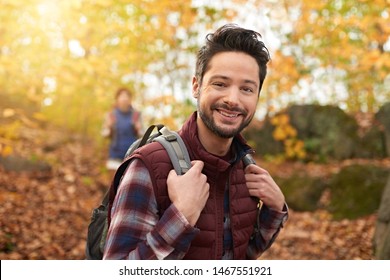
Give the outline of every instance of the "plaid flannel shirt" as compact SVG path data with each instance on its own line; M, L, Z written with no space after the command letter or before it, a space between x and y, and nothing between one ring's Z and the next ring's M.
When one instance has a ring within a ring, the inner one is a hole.
M172 203L160 218L154 193L152 182L148 170L140 160L135 159L130 164L118 188L118 192L113 203L111 215L111 222L109 230L103 259L182 259L190 246L199 229L192 227ZM273 210L263 206L258 217L259 230L255 230L254 235L251 239L247 251L248 259L254 259L261 255L273 242L288 216L287 207L282 212ZM229 230L230 226L229 219L226 219L225 232ZM233 258L232 254L228 253L224 258Z

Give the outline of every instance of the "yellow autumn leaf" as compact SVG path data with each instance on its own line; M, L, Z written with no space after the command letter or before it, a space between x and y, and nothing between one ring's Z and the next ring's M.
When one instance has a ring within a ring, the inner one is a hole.
M0 154L2 157L6 157L12 154L13 152L13 150L11 146L7 145L1 145L0 143Z
M287 158L294 158L295 154L294 150L290 147L286 147L285 151Z
M295 128L294 129L291 125L287 125L285 126L286 134L289 136L293 138L295 138L297 136L297 132Z
M294 144L295 140L290 138L286 139L284 141L285 148L286 147L292 148Z
M297 152L297 157L300 159L305 159L306 157L306 152L303 150L301 150Z
M278 126L279 127L276 127L272 134L274 139L280 141L285 139L286 138L286 134L284 130L282 129L284 128L282 128Z
M280 120L280 124L283 125L287 125L289 123L290 119L288 115L286 114L282 114L279 116Z
M277 116L275 116L270 119L271 124L275 126L279 125L279 117Z

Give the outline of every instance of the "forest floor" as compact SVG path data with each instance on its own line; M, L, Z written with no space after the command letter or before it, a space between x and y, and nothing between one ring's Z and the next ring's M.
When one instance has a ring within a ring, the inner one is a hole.
M98 205L109 184L111 176L104 167L105 148L100 148L76 136L64 137L61 131L42 130L38 132L33 130L26 130L17 145L14 145L14 153L37 163L43 159L50 164L50 168L23 172L6 170L0 164L0 259L84 259L85 239L92 209ZM261 259L281 259L302 260L319 259L324 260L333 259L373 259L373 239L376 221L376 214L353 220L334 221L328 212L321 210L313 212L297 212L290 208L290 217L273 246L261 256ZM349 162L316 165L296 163L273 164L265 161L262 165L272 174L282 173L285 175L305 168L306 172L326 176ZM389 165L388 161L384 164Z

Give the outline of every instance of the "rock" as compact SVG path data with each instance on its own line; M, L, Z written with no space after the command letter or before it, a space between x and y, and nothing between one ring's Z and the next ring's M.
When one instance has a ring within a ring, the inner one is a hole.
M360 138L356 146L355 153L355 157L360 158L382 158L386 157L385 136L383 132L378 125L373 124L369 130Z
M17 156L9 156L7 157L0 157L0 163L6 171L12 171L19 172L23 171L32 172L44 172L49 171L51 170L51 166L47 163L43 161L35 160L30 160Z
M288 178L282 178L274 177L275 182L280 186L285 196L287 204L296 211L313 211L319 208L319 202L322 195L326 187L326 184L322 178L318 178L300 175L295 175Z
M291 124L298 132L298 138L304 141L307 153L318 160L325 160L328 158L333 158L337 160L352 158L354 154L355 147L358 137L357 133L358 129L358 125L354 119L339 108L335 106L305 105L293 105L287 109L290 119Z
M383 168L372 165L360 165L357 164L345 167L331 179L330 183L331 199L328 209L333 215L335 219L353 219L374 213L378 210L380 203L382 194L388 175L388 170Z

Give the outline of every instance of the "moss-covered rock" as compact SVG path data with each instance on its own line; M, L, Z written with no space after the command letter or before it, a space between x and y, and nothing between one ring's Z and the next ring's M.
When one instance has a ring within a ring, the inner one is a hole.
M295 105L288 108L287 111L290 117L290 121L293 126L298 132L298 138L304 141L307 153L315 159L320 160L331 158L339 160L345 159L353 157L355 147L358 137L357 133L358 129L358 125L354 119L339 108L335 106L305 105Z
M279 185L285 195L286 201L290 208L294 209L296 211L313 211L317 209L319 205L319 201L323 192L326 187L325 181L320 178L312 177L301 175L296 175L286 178L274 177L275 182Z
M344 218L353 219L366 215L371 214L378 210L383 190L386 184L388 174L388 170L383 168L372 165L351 165L340 170L340 172L333 177L330 182L331 198L328 210L332 213L335 219L340 219Z
M355 153L355 157L360 158L382 158L386 157L385 136L383 132L378 125L373 125L368 132L363 135L359 140L356 146Z

